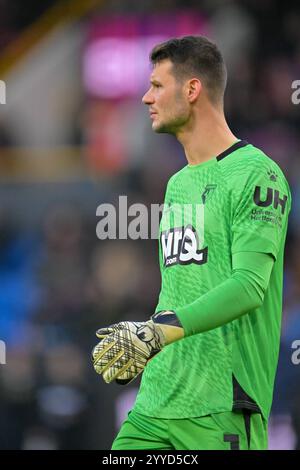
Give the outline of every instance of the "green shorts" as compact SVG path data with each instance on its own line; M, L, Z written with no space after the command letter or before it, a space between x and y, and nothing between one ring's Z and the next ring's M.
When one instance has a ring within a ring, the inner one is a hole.
M262 417L260 413L252 413L240 411L234 412L224 412L196 418L174 419L163 419L150 417L137 413L133 410L129 413L112 445L112 450L171 450L175 449L184 450L266 450L268 445L267 440L267 423Z

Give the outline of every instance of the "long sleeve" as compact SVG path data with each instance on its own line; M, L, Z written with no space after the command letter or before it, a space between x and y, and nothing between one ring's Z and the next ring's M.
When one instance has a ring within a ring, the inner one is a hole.
M232 255L232 274L230 278L213 289L190 304L180 308L176 309L176 313L184 329L185 337L213 329L232 321L258 307L262 305L264 297L269 281L274 262L274 258L270 255L265 253L251 252L239 252Z

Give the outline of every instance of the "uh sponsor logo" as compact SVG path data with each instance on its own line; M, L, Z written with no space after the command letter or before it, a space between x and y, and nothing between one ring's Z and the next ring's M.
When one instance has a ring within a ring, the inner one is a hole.
M262 207L267 207L271 206L275 209L280 208L282 216L285 212L287 200L287 195L280 195L279 191L269 187L268 186L265 192L260 186L256 186L254 192L253 198L256 205Z
M177 204L173 204L166 209L163 214L161 226L162 229L160 237L161 246L163 259L165 267L170 267L177 264L186 265L193 263L198 264L203 264L207 262L208 248L204 246L204 204L199 204L193 205L189 204L181 205ZM173 227L169 228L171 224Z

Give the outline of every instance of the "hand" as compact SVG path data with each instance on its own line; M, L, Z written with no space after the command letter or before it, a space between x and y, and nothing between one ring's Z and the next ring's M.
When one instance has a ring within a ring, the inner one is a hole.
M93 358L94 367L97 373L102 374L104 380L108 383L119 378L119 380L129 382L135 378L142 372L146 365L148 360L161 350L164 343L164 337L153 326L153 322L122 322L106 328L99 329L96 334L98 338L103 339L95 347L92 354Z
M105 382L109 383L115 380L120 384L128 384L138 376L144 369L148 361L167 344L183 337L183 330L175 313L167 311L155 314L152 319L146 322L123 322L98 330L96 334L98 338L103 339L95 347L92 352L92 358L94 367L97 373L101 374Z

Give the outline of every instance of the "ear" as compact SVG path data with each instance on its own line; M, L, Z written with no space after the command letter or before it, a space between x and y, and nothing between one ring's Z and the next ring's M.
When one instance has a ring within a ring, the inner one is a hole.
M192 78L194 79L189 80L187 84L187 96L190 103L194 103L197 99L199 96L202 89L202 84L200 80L196 78Z

